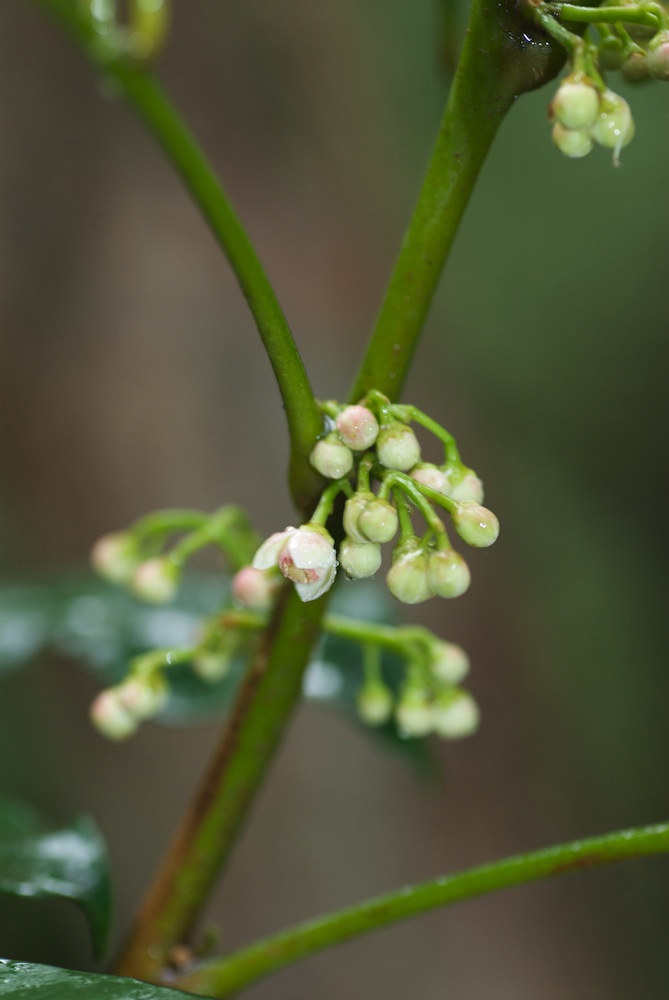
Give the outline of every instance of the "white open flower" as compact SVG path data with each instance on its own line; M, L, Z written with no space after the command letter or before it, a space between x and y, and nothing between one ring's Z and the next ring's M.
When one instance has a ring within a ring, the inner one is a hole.
M278 566L283 576L294 582L299 598L305 602L317 599L330 588L336 575L337 561L332 538L323 530L317 530L306 525L299 528L287 527L285 531L273 534L261 545L254 557L252 565L257 569L268 569L273 566Z

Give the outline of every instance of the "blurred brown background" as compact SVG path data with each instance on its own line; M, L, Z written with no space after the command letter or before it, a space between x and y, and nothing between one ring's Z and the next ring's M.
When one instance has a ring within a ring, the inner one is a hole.
M550 144L545 91L522 100L505 123L460 233L405 396L441 420L456 434L465 457L482 475L504 531L493 551L472 554L473 588L463 601L419 608L414 617L469 648L484 724L476 739L438 749L445 777L430 787L348 722L311 706L300 710L209 914L225 947L395 886L546 843L667 818L666 435L669 89L657 83L631 94L638 132L617 171L601 149L578 163L564 160ZM278 395L243 300L207 228L133 116L97 83L81 56L26 0L5 0L0 9L0 510L3 577L84 564L92 540L157 506L244 503L266 534L292 521L284 474L286 444ZM432 3L178 0L161 76L224 179L274 281L319 395L345 396L410 210L445 97ZM667 996L668 863L659 858L514 891L415 921L310 960L248 991L249 998L480 1000L649 1000ZM36 802L57 822L91 811L109 839L116 887L116 943L217 736L215 729L167 730L149 726L125 746L110 746L92 731L85 716L95 685L79 666L58 659L6 677L0 690L0 773L3 791ZM92 968L83 921L64 904L0 901L0 951L10 957Z

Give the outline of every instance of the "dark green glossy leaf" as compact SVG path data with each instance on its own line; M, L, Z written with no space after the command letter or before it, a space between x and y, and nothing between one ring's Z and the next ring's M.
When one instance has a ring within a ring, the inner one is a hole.
M10 997L15 1000L102 1000L183 1000L184 992L147 984L133 979L60 969L48 966L0 959L0 996Z
M68 899L80 907L88 920L95 954L100 956L107 940L110 918L110 888L107 856L104 843L93 821L85 816L77 818L70 826L50 831L35 811L26 804L0 799L0 892L11 895L36 898L53 897Z

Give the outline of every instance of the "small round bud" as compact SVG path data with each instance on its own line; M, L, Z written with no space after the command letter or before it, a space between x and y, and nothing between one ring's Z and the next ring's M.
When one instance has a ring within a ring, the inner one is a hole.
M432 728L439 736L449 739L457 739L473 734L478 727L480 719L480 713L475 701L466 691L453 691L438 696L432 707Z
M162 674L155 673L147 678L131 677L122 682L116 689L117 696L122 706L137 720L149 719L159 713L165 706L168 696L168 689L167 684Z
M647 56L647 68L648 72L653 78L666 81L669 80L669 31L662 31L657 34L649 44Z
M413 431L409 426L398 421L395 421L381 428L377 439L376 448L379 462L387 468L402 471L409 471L420 460L420 445Z
M409 737L419 737L427 735L433 729L433 713L431 703L425 691L419 688L412 687L404 691L396 708L395 717L399 728L402 734Z
M634 123L629 105L625 99L608 90L603 95L597 120L590 130L591 137L601 145L613 149L615 157L632 140L635 130Z
M281 578L272 571L258 569L252 566L245 566L235 574L232 580L232 595L234 603L238 606L258 611L269 611L273 605L281 585Z
M460 502L451 516L453 524L460 537L469 545L475 547L487 547L495 542L499 534L499 521L492 511L474 502Z
M341 441L336 433L332 433L317 442L310 455L310 461L312 465L322 476L332 479L338 479L348 475L353 466L353 456L351 450Z
M195 655L192 664L193 672L204 681L208 683L214 683L223 679L229 672L233 658L231 650L222 651L202 650Z
M348 577L352 579L364 579L372 577L380 567L382 558L380 545L368 541L364 542L356 542L349 538L345 538L339 549L339 563Z
M375 498L368 503L358 519L358 528L363 535L371 541L383 544L391 541L397 532L399 523L397 511L391 503L385 500Z
M402 551L402 547L397 548L393 563L386 577L386 583L392 595L401 602L409 604L420 603L433 596L428 577L428 554L420 547Z
M343 527L346 535L354 541L363 543L369 540L359 529L359 519L369 502L375 498L372 493L362 493L358 492L346 500L344 507L343 520Z
M649 75L649 60L644 52L636 51L630 54L622 64L621 69L622 73L628 81L635 82L647 79Z
M598 56L597 56L599 68L604 71L615 71L620 69L623 61L623 45L620 38L613 36L607 36L600 41L598 47Z
M468 656L460 646L439 640L435 640L430 651L430 668L436 679L450 685L460 684L468 674L470 665Z
M450 475L450 483L448 495L453 499L459 501L474 501L481 504L484 496L483 485L481 480L472 469L462 466L457 468L452 468Z
M359 405L352 405L343 409L336 418L336 426L342 441L353 451L364 451L371 447L376 440L379 432L379 426L375 416L369 408Z
M445 495L450 496L450 470L442 469L431 463L424 463L420 462L411 471L410 475L412 479Z
M178 588L179 578L179 568L166 557L158 557L139 564L131 580L131 589L136 596L150 603L161 604L169 603L175 596Z
M588 129L596 120L599 110L600 99L598 91L587 78L576 79L569 78L562 83L549 107L550 115L567 130L581 130Z
M130 581L140 562L135 541L131 535L121 532L104 535L96 541L91 552L91 563L93 568L100 576L116 584L126 584Z
M123 705L119 697L118 688L110 688L100 693L93 702L90 711L91 721L101 734L112 740L121 741L132 735L138 728L137 718Z
M434 594L446 598L452 598L460 596L465 593L469 586L471 581L470 571L464 559L453 549L429 552L428 573L429 586Z
M380 680L374 680L365 683L358 693L357 698L357 708L360 716L365 723L372 725L381 725L389 719L393 706L393 695L389 688Z
M565 128L557 121L552 130L552 140L559 150L566 156L570 158L580 158L590 153L594 145L593 141L588 132L579 130L569 130Z

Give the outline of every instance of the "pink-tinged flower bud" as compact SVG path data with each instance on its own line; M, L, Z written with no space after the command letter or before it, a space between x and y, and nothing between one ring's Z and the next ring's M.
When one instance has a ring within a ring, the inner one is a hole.
M653 78L666 81L669 80L669 31L662 31L657 34L649 44L647 56L647 68L648 72Z
M422 602L433 596L428 577L428 554L421 548L398 546L393 557L393 564L386 577L386 583L392 595L401 602L409 604L414 604Z
M461 467L452 467L450 474L450 483L448 495L453 499L459 501L474 501L478 503L482 502L484 494L483 489L483 484L481 480L472 469L463 466Z
M460 503L451 516L453 524L460 537L469 545L475 547L487 547L495 542L499 534L499 521L493 512L477 503L464 501Z
M357 492L351 497L347 499L344 506L343 521L343 527L346 535L356 542L364 543L370 540L359 530L359 518L367 506L370 501L375 499L374 494Z
M271 570L261 570L251 566L245 566L235 574L232 580L232 599L237 606L257 611L268 611L272 608L281 585L281 577Z
M179 580L179 568L166 557L157 557L140 564L135 571L131 581L131 589L136 596L150 603L159 604L169 603L175 596L178 588Z
M376 449L379 462L387 468L402 471L409 471L420 460L420 445L413 431L409 426L398 421L395 421L382 427L377 438Z
M397 511L391 503L385 500L375 498L368 503L358 519L358 528L365 537L371 541L382 544L391 541L397 532L399 523Z
M256 569L268 569L276 564L284 576L294 582L300 600L307 602L318 598L330 588L335 579L337 563L332 537L323 529L315 525L306 525L299 528L289 527L283 532L274 534L263 543L254 556L253 565Z
M453 549L433 551L429 553L428 568L428 578L430 589L435 595L447 598L452 598L460 596L465 593L469 586L471 581L470 571L464 559Z
M566 156L570 158L580 158L590 153L594 146L594 143L588 131L580 130L570 130L565 128L557 121L552 130L552 140L559 150Z
M591 137L599 144L614 150L614 162L616 162L620 150L630 143L636 130L629 105L625 99L607 89L602 97L598 118L590 130Z
M468 656L462 648L456 644L439 640L435 640L430 650L430 669L436 679L450 685L460 684L468 674L470 665Z
M140 562L135 542L131 535L120 532L103 536L94 544L91 554L91 563L94 570L102 577L116 584L128 584Z
M132 735L138 728L137 718L123 705L119 697L117 688L110 688L100 693L93 702L90 711L91 721L101 734L112 740L121 741Z
M339 562L349 579L364 579L372 577L380 567L382 559L380 545L368 541L364 542L356 542L346 537L339 548Z
M362 720L370 725L381 725L389 720L393 706L393 695L389 688L380 679L366 682L357 694L357 709Z
M599 93L587 76L580 79L570 78L566 79L560 86L549 107L549 115L567 130L587 130L595 121L599 112L600 98Z
M352 405L343 409L336 418L336 426L342 440L352 451L364 451L370 448L376 440L379 432L379 425L372 411L362 405Z
M412 687L403 692L396 709L395 716L399 729L404 736L411 737L423 737L433 730L433 718L432 705L426 692L419 688Z
M337 479L347 476L353 466L353 455L350 449L341 441L336 433L332 433L317 442L310 455L310 463L322 476L332 479Z
M151 718L158 714L164 708L168 698L168 686L163 676L157 673L147 678L131 677L122 682L115 690L121 704L137 721Z
M410 475L412 479L445 495L450 496L450 470L442 469L431 463L418 463L411 471Z
M477 730L480 720L480 712L473 698L466 691L452 691L438 695L432 707L432 726L435 733L446 739L457 739L471 735Z

